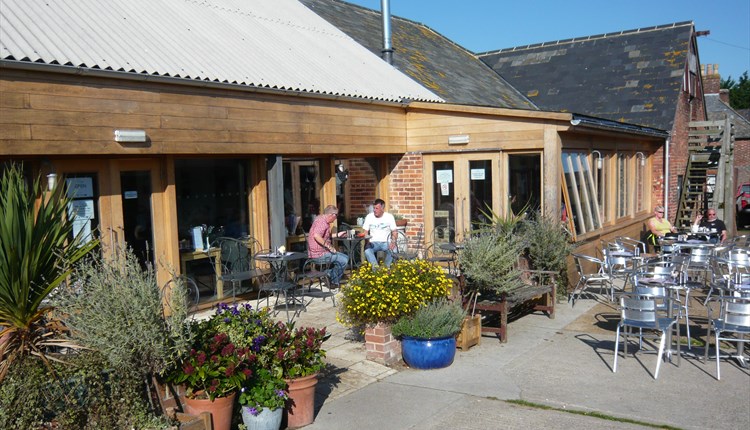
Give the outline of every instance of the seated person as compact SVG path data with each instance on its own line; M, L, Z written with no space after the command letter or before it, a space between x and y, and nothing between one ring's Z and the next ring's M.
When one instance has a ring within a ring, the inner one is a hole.
M665 211L664 207L660 205L655 208L654 215L647 223L648 228L650 232L648 236L648 243L654 246L658 246L658 238L663 238L668 233L675 233L676 229L664 216Z
M378 267L378 263L376 253L380 251L385 252L384 264L389 268L393 259L392 252L395 247L395 241L397 237L397 229L393 215L384 211L385 203L382 199L375 199L373 206L373 211L366 216L362 227L370 236L369 244L365 248L365 256L367 260L374 268Z
M324 213L316 217L310 229L308 237L308 257L312 259L317 263L331 266L327 271L330 280L333 288L338 288L348 261L348 255L336 251L331 242L331 225L336 219L338 215L338 211L335 206L329 205L324 209Z
M719 234L717 235L711 235L709 241L712 243L724 243L727 235L727 231L725 223L717 218L716 209L709 209L706 214L705 218L699 213L696 218L693 228L694 232L698 230L698 227L705 229L705 231L713 231Z

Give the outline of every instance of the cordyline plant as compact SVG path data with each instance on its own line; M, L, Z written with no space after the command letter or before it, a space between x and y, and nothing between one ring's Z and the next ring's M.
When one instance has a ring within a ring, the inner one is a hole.
M99 244L96 240L85 242L82 234L72 237L73 223L67 216L69 199L66 195L64 182L59 182L50 193L43 193L38 176L30 187L26 183L20 166L12 163L4 172L0 181L0 379L2 381L12 363L30 354L39 357L49 365L49 360L54 358L49 353L49 348L55 346L75 346L61 336L64 326L60 321L50 316L52 307L44 302L51 292L62 283L71 272L71 266Z

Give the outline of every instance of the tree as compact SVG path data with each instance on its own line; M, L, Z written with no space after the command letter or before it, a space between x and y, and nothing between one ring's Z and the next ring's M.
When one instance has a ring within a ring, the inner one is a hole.
M729 90L729 103L732 108L736 110L739 109L746 109L750 108L750 78L746 70L740 77L738 82L733 79L731 75L727 78L721 80L720 87Z

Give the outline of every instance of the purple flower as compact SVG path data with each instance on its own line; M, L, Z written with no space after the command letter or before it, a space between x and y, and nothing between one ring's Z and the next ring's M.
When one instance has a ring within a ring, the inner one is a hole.
M224 320L225 323L230 323L231 321L232 320L228 317L225 317Z
M286 392L285 391L280 389L276 389L275 392L278 397L283 398L286 396Z
M255 416L259 415L260 411L255 407L249 407L249 410L248 410L251 415Z

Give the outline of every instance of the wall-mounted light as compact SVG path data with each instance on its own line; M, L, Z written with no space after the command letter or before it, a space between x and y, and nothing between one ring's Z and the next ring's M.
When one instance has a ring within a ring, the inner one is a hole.
M574 118L570 120L570 124L574 126L576 126L580 124L581 120L577 118Z
M638 152L634 155L641 160L640 161L641 166L645 166L646 159L645 155L641 152Z
M462 135L450 135L448 138L448 144L451 145L464 144L468 144L470 141L470 137L467 133Z
M597 162L597 169L602 169L603 162L602 158L602 154L597 150L593 150L592 152L591 150L592 157L594 154L598 155Z
M47 181L47 187L48 191L52 191L55 187L57 183L57 174L53 173L51 173L46 175Z
M147 142L147 136L145 130L139 130L129 129L118 130L120 129L114 131L114 141L122 143L143 143Z
M344 165L340 163L336 165L336 176L340 183L347 182L349 174L348 170L344 168Z

